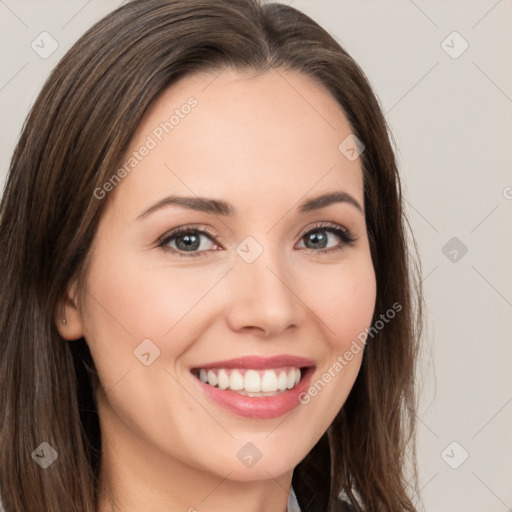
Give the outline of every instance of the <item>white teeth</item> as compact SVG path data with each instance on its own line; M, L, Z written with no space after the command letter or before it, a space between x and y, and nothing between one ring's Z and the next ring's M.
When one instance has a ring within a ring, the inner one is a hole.
M282 371L281 371L279 375L277 385L279 390L284 391L287 387L287 376L286 372Z
M244 377L244 387L245 391L250 392L261 392L261 380L260 376L257 371L253 370L247 370Z
M238 391L238 394L240 394L244 396L254 397L273 396L274 396L280 393L281 392L275 391L277 392L254 392Z
M208 383L213 386L216 386L218 382L217 376L213 371L209 370L207 375L208 377Z
M223 390L229 387L230 381L230 379L226 372L226 371L221 369L218 374L218 387Z
M243 390L244 386L244 378L241 373L237 370L235 370L231 372L230 379L230 386L229 384L230 389L234 391Z
M277 391L278 387L278 381L275 371L265 371L261 380L261 391L266 392L273 392Z
M271 396L295 387L301 381L301 372L299 368L293 367L285 367L277 369L258 370L252 369L199 369L198 376L201 381L222 390L228 389L233 391L237 391L246 396Z
M296 372L292 371L288 373L287 378L287 388L290 389L294 387L295 383L295 373Z

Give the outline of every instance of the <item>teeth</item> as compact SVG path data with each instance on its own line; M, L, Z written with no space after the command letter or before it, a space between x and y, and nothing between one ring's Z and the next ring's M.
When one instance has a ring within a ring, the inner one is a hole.
M248 369L200 369L198 373L199 379L203 382L223 390L228 389L239 392L244 395L251 396L272 396L288 389L292 389L300 382L301 376L301 372L299 368L293 367L283 367L285 368L260 370Z
M244 386L244 378L239 371L235 370L231 372L229 388L234 391L243 390Z
M287 388L290 389L294 387L295 381L295 372L293 371L291 372L289 372L287 378Z
M265 371L261 380L261 391L266 392L272 392L277 391L278 387L278 379L275 371Z
M225 370L220 370L217 377L218 381L218 387L223 390L229 387L230 381L230 379Z
M281 371L279 375L277 384L279 390L284 391L287 387L287 376L286 372L282 371Z
M261 392L261 380L260 376L257 371L253 370L247 370L244 377L244 390L248 392Z
M209 370L207 374L208 378L208 383L213 386L216 386L218 382L217 376L213 371Z

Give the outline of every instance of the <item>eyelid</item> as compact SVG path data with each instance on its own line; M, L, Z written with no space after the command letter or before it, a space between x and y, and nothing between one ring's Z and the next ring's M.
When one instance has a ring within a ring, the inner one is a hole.
M356 234L344 226L330 221L318 221L309 226L302 231L300 231L298 237L301 238L311 231L317 229L327 229L331 228L334 230L338 230L344 232L345 235L353 241L356 241L358 237L357 238Z
M222 237L215 232L210 226L201 224L183 224L185 225L177 226L169 230L165 234L158 238L158 242L164 241L164 240L170 238L168 237L174 236L178 233L186 231L187 232L203 232L207 234L213 239L215 239L218 241L222 241Z

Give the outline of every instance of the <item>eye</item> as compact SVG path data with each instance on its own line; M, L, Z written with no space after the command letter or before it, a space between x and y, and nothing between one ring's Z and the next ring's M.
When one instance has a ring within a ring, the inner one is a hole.
M160 241L159 246L181 257L193 257L206 255L208 250L201 242L202 237L208 238L211 241L215 240L213 233L211 233L206 228L200 229L187 226L183 226L172 231L164 236ZM175 247L171 245L175 243Z
M307 231L301 238L301 242L305 239L305 244L309 244L310 246L306 248L311 250L314 254L320 254L338 251L353 244L356 240L355 236L348 230L340 226L322 223L320 223ZM336 237L341 240L341 245L339 242L337 245L328 247L329 239L336 238Z
M208 255L209 251L214 250L220 246L217 241L217 237L208 228L203 226L200 228L189 226L183 226L173 230L162 237L157 245L174 255L182 257L191 257L204 256ZM307 231L301 238L301 244L304 239L309 246L305 249L314 254L319 254L333 252L340 250L354 243L357 239L345 228L335 225L320 223ZM334 246L328 246L329 242L333 238L339 238L341 242ZM209 240L210 242L203 243L202 238Z

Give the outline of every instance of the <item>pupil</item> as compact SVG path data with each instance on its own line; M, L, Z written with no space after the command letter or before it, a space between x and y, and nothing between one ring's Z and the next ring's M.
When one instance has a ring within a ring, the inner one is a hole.
M315 247L322 246L323 249L324 245L321 244L326 242L327 238L325 235L321 234L319 235L320 232L316 232L311 234L310 233L309 240L315 244L316 244ZM319 244L317 243L320 242Z
M181 250L186 250L191 248L196 250L199 246L199 239L198 235L194 234L191 235L183 235L179 237L176 239L176 243L177 247ZM180 248L180 240L183 240L184 246Z

